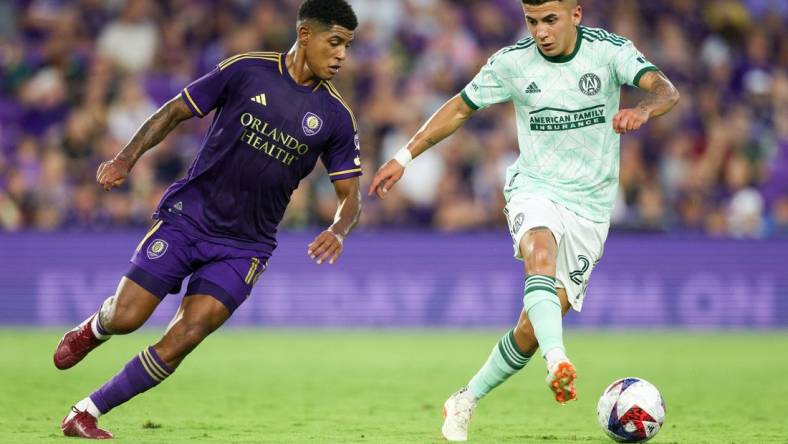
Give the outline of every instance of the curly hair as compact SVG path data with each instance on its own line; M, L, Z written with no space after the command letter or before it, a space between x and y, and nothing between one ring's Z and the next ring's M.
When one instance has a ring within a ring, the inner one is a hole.
M345 0L305 0L300 7L298 13L298 20L314 20L330 26L338 25L350 30L355 30L358 25L358 21L355 13L349 3Z

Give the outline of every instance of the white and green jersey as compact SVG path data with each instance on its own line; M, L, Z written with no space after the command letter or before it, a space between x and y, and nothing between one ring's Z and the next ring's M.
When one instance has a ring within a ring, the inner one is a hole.
M470 108L479 109L498 103L512 101L515 106L520 154L518 160L508 168L504 192L507 201L516 193L526 193L545 197L592 221L604 222L609 220L618 186L620 137L613 130L612 119L619 109L620 88L623 84L636 85L645 72L658 70L626 39L601 29L579 26L574 53L565 56L549 57L539 51L533 38L526 38L497 52L460 94Z

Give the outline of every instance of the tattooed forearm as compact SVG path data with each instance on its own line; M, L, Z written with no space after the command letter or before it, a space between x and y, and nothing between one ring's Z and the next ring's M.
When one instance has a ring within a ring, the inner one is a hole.
M145 121L132 138L131 140L117 156L119 158L125 161L130 167L148 150L155 146L160 142L182 121L192 116L191 112L178 96L164 105Z
M660 72L650 72L645 75L641 81L641 87L649 92L647 96L636 106L640 109L648 113L650 117L662 115L668 111L678 102L679 94L677 90L669 80Z
M452 134L468 120L472 116L475 111L469 107L459 94L442 105L427 121L416 133L406 146L411 152L414 159L423 152L440 142Z

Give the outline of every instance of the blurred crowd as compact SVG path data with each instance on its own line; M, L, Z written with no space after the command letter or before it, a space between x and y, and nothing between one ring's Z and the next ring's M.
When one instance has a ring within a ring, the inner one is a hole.
M287 51L295 38L295 16L300 0L7 0L0 2L0 230L111 230L150 225L150 215L165 187L185 174L212 119L190 119L139 161L127 184L117 191L103 192L95 183L95 168L122 148L146 118L187 84L230 55L250 51ZM788 32L788 2L781 0L671 0L640 2L628 0L582 0L584 25L602 27L628 38L673 80L683 97L672 113L654 120L638 132L621 138L621 186L613 218L613 229L758 238L788 235ZM361 184L365 189L379 164L391 157L441 103L460 91L492 53L526 35L520 0L351 0L360 21L348 62L334 82L354 111L360 126L364 174ZM502 188L505 169L518 155L513 106L499 105L476 114L459 132L412 163L400 185L383 202L367 198L361 225L367 229L394 227L429 228L448 231L504 227ZM283 225L295 229L330 224L336 205L335 193L321 165L295 192ZM636 104L643 92L625 87L621 105Z

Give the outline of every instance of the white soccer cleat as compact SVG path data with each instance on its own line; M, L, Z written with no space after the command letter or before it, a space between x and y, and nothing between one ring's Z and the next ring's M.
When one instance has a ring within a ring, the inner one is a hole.
M576 370L572 363L567 360L557 361L548 371L546 381L548 385L553 392L555 396L556 401L563 405L569 401L577 399L576 388L575 390L574 381L577 377Z
M454 393L444 404L444 416L445 420L441 430L444 438L449 441L467 441L469 424L471 418L478 401L474 395L465 387Z

